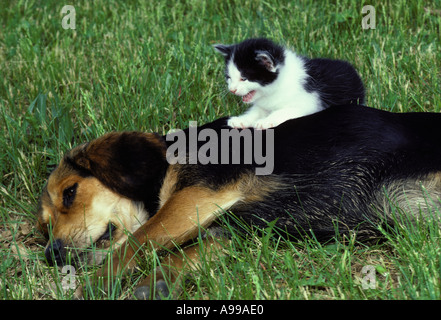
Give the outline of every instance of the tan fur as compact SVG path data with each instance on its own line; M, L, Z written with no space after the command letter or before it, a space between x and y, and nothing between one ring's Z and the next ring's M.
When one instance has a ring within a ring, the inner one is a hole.
M387 216L393 217L393 216L397 217L397 211L400 217L403 213L410 214L407 218L411 220L430 215L439 219L439 212L441 212L441 173L431 173L425 177L418 179L408 179L404 181L395 181L389 185L385 186L384 193L379 194L382 198L379 202L385 210Z
M160 191L159 197L160 201L159 206L161 208L171 196L175 191L176 187L176 183L178 182L178 169L176 165L170 165L168 169L161 188Z
M167 248L171 248L176 245L181 245L197 236L200 227L204 228L211 224L224 210L228 210L232 205L241 200L243 196L240 191L230 187L223 188L222 190L216 191L201 187L189 187L173 194L164 204L159 211L140 228L134 232L130 240L125 242L118 252L113 257L113 270L110 272L114 275L132 268L137 264L134 258L135 253L142 254L144 250L152 248L156 249ZM110 276L108 268L106 267L100 270L100 275L106 278Z
M51 175L43 195L38 221L38 227L44 232L48 232L50 228L53 239L61 239L67 246L75 248L76 253L91 246L106 230L110 221L118 227L113 237L114 244L120 244L126 240L126 231L133 232L147 220L149 215L144 209L143 205L121 196L105 187L99 180L93 177L84 178L74 174L71 170L67 170L63 160L58 167ZM78 182L77 193L74 204L68 210L62 206L62 190ZM91 254L88 259L90 263L100 263L104 255L94 255L94 262ZM101 248L108 249L111 241L99 244Z

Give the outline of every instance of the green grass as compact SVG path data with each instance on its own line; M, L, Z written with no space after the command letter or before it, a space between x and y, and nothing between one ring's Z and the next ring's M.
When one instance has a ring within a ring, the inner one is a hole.
M418 111L440 112L441 103L440 75L441 65L441 12L436 1L410 1L366 2L376 8L376 30L362 30L362 4L358 1L211 1L71 1L76 10L76 30L66 30L61 27L63 1L1 1L0 13L0 299L71 299L72 293L61 290L60 283L64 276L58 269L45 266L42 243L34 231L34 210L45 179L64 152L76 144L113 130L139 130L165 133L171 128L183 128L192 120L202 124L222 116L240 114L246 107L226 91L224 82L223 59L211 48L214 43L234 43L253 36L265 36L295 49L298 53L312 57L328 57L349 60L359 71L367 87L367 104L373 107L397 112ZM324 245L310 239L291 244L264 235L234 236L218 260L204 262L205 267L189 276L180 298L207 299L435 299L441 298L440 229L429 222L386 234L389 240L381 245L364 246L353 239ZM376 289L362 289L362 267L372 265L376 272ZM130 298L139 274L128 279L119 298ZM87 280L91 270L77 270L78 280ZM94 298L118 298L98 296Z

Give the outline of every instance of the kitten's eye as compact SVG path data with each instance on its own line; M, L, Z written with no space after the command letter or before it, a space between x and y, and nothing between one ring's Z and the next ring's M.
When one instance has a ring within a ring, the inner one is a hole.
M75 183L75 184L67 188L63 191L63 206L67 208L69 208L73 203L75 198L78 185L78 183Z
M242 77L241 76L240 81L247 81L248 79L244 77Z

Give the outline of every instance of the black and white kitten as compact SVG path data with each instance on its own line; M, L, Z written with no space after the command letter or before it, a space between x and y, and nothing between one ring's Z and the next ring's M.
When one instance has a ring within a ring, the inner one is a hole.
M320 111L332 105L338 105L364 103L364 86L356 70L346 61L317 58L313 59L299 56L290 50L277 45L268 39L249 39L235 45L214 45L215 49L225 56L228 89L233 93L242 97L243 102L252 104L251 108L241 116L229 118L229 127L252 127L264 129L276 126L287 120L304 116Z

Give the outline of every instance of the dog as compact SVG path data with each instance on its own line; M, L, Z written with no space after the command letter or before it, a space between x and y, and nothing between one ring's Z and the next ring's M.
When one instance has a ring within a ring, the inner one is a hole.
M45 249L45 256L50 264L64 265L69 254L75 259L98 265L105 259L105 253L94 252L93 256L87 249L93 245L103 249L115 248L110 267L105 264L97 273L105 280L136 267L136 258L153 250L171 249L186 244L230 212L237 218L252 226L263 228L273 221L280 233L294 238L312 235L320 241L328 241L334 237L355 234L358 240L365 241L382 238L378 225L393 225L399 221L396 216L406 212L414 219L424 218L430 211L439 213L441 189L441 115L433 113L392 113L368 107L351 105L332 107L315 114L285 122L273 129L273 147L274 165L272 174L256 175L257 162L227 164L167 163L167 149L173 144L166 137L155 133L131 132L112 132L76 147L66 153L57 167L50 175L41 195L37 211L38 227L50 240ZM169 276L171 283L177 282L181 272L196 265L202 254L193 246L168 257L164 267L142 281L134 293L137 298L159 298L155 291L168 296L170 289L164 280ZM223 118L197 128L198 132L208 128L218 133L227 128L228 118ZM202 240L210 250L218 250L223 244L216 240L216 231ZM247 128L254 137L260 131Z

